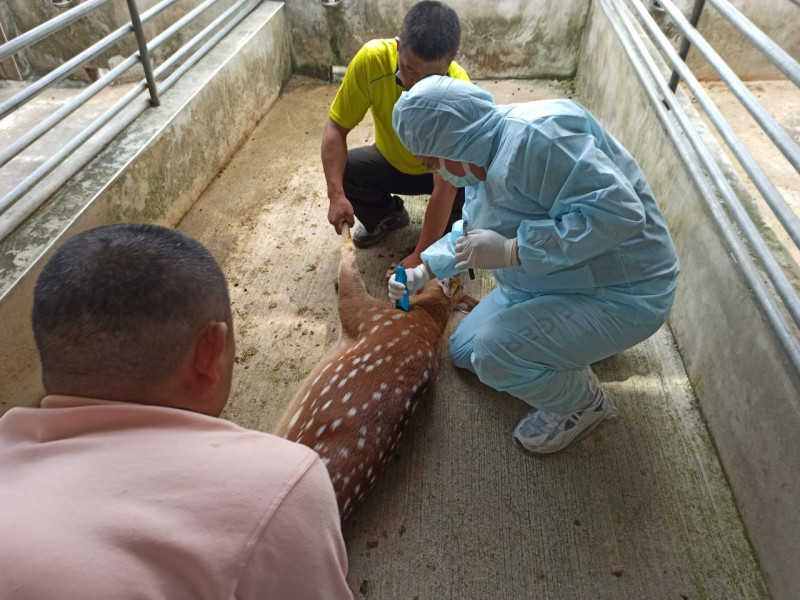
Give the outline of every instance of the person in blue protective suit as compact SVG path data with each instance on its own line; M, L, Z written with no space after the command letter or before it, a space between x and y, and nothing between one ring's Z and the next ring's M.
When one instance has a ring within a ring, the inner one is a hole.
M402 143L428 167L456 186L468 186L462 220L454 224L451 232L421 253L423 264L407 271L407 285L389 279L389 295L393 300L418 290L432 275L442 279L467 269L491 269L497 285L461 323L448 342L455 365L473 371L483 383L514 395L533 407L514 428L513 443L529 453L551 453L562 449L617 412L612 402L606 397L589 365L647 339L666 322L673 300L679 268L673 243L648 183L632 156L577 101L549 100L497 106L490 94L475 85L433 75L402 94L393 111L393 125Z

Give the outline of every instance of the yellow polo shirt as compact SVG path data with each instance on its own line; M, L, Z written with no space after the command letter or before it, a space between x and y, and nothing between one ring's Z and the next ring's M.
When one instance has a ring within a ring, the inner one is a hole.
M421 174L428 171L403 145L392 128L392 110L404 89L395 80L398 62L397 55L397 45L395 39L379 39L370 41L363 46L351 61L329 112L329 116L338 124L348 129L353 129L364 117L368 109L372 111L375 127L375 142L378 150L399 171L410 174ZM447 75L466 81L470 81L466 71L455 62L451 62Z

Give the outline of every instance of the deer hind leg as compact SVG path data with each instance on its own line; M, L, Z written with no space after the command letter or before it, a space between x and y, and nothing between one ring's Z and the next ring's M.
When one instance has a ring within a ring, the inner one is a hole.
M353 340L358 337L359 330L363 325L365 314L384 305L369 295L359 271L356 256L356 249L348 228L345 224L342 235L343 239L338 277L338 308L341 327L340 338Z

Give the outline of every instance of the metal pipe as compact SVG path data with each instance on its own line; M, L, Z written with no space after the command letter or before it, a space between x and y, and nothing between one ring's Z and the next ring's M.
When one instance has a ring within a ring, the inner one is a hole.
M139 58L142 64L144 70L145 78L150 95L150 102L152 106L159 106L160 102L157 89L150 57L140 17L134 0L127 0L128 7L132 26L137 42L139 49Z
M703 9L705 0L696 0L690 18L690 22L693 28L697 27ZM686 59L691 45L688 38L685 34L680 45L679 55L682 61ZM669 84L669 88L673 93L676 90L679 79L678 72L674 69ZM662 4L659 2L661 10L665 10Z
M752 289L756 299L783 346L794 369L800 375L800 343L773 298L740 238L732 226L716 195L710 190L706 178L710 176L727 201L735 195L716 164L711 157L673 93L662 79L661 73L638 35L624 16L620 6L620 0L597 0L609 19L659 117L689 173L701 192L701 196L710 212L713 220L731 251L735 263ZM687 137L706 169L706 174L698 167L694 158L685 147ZM682 131L677 131L670 114L679 122ZM637 61L630 44L635 44L639 57ZM644 71L639 61L646 65L649 77ZM654 90L654 85L659 87L660 95ZM668 109L663 105L664 101L669 104Z
M55 69L6 101L0 104L0 118L4 117L11 112L29 101L43 91L61 81L83 65L101 55L125 36L131 32L132 26L128 23ZM165 0L158 5L143 13L141 17L143 22L148 21L179 0Z
M138 56L134 55L129 57L65 104L48 117L21 136L0 152L0 168L30 145L97 94L103 90L123 73L139 62ZM179 0L166 0L159 5L142 15L143 20L148 20ZM148 52L152 52L171 38L162 36L159 40L148 45ZM124 33L130 33L130 24L110 35L116 37L124 29ZM9 207L0 203L0 214ZM102 41L86 51L91 51L102 44ZM12 101L22 94L18 94L11 99Z
M165 72L181 59L183 55L200 42L204 37L220 24L231 14L236 10L246 4L240 13L234 17L218 32L181 65L177 70L164 80L159 89L162 93L171 87L186 71L193 66L215 45L260 4L262 0L239 0L236 4L232 5L229 9L208 26L160 67Z
M800 237L800 222L768 179L760 169L729 126L687 66L675 56L673 49L657 25L646 11L642 11L640 5L634 1L634 8L667 57L679 70L697 99L747 171L753 171L753 181L767 192L764 197L769 202L774 202L778 199L783 203L782 210L776 214L782 223L786 219L784 226L796 242ZM726 180L720 175L720 183L724 182L725 196L731 211L744 236L749 242L793 317L796 323L800 326L800 300L750 218ZM672 0L662 0L667 7ZM720 168L712 161L717 172Z
M0 168L63 120L67 116L85 104L88 100L107 87L109 83L139 62L137 56L131 56L88 87L34 127L21 136L0 152ZM6 208L0 203L0 214Z
M725 119L686 64L677 57L674 50L657 25L637 2L633 2L633 7L659 47L680 74L695 97L752 181L798 248L800 248L800 220L763 171ZM798 161L800 161L800 150L791 139L786 143L792 145ZM773 118L761 107L768 118ZM780 127L776 122L774 127Z
M131 103L146 87L145 82L140 82L117 103L106 111L13 189L0 199L0 212L9 209L0 221L0 242L4 239L48 199L45 197L16 202L56 168L62 161ZM189 68L195 64L221 39L253 10L262 0L250 0L248 5L192 56L174 73L159 86L159 93L163 94ZM235 12L239 8L246 4L249 0L240 0L232 6L193 38L175 55L154 71L156 78L167 71L181 58L176 55L195 46ZM147 108L147 103L135 109L126 121L128 124ZM169 38L162 35L160 41L153 40L150 44L161 43ZM205 5L212 4L218 0L212 0Z
M800 64L795 60L738 10L726 0L709 0L710 4L724 17L747 39L775 66L789 78L796 86L800 87ZM799 7L800 0L796 0Z
M800 173L800 150L797 145L792 139L756 99L733 71L721 58L705 39L689 26L686 20L671 0L661 0L665 8L681 30L692 39L695 46L706 59L722 81L726 83L737 98L748 111L796 170Z
M0 48L0 62L23 49L43 39L85 16L97 8L113 0L89 0L83 4L59 15L3 44Z

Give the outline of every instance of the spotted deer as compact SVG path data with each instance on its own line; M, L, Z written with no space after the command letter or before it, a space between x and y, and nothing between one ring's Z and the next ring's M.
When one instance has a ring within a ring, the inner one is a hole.
M338 279L339 340L309 374L287 409L277 430L277 434L313 448L327 466L335 491L342 520L346 519L372 486L387 461L393 454L410 420L435 379L439 345L451 313L457 307L462 310L471 309L476 303L453 278L440 282L434 278L418 293L411 297L409 311L405 312L369 295L357 268L355 248L349 230L345 228Z

